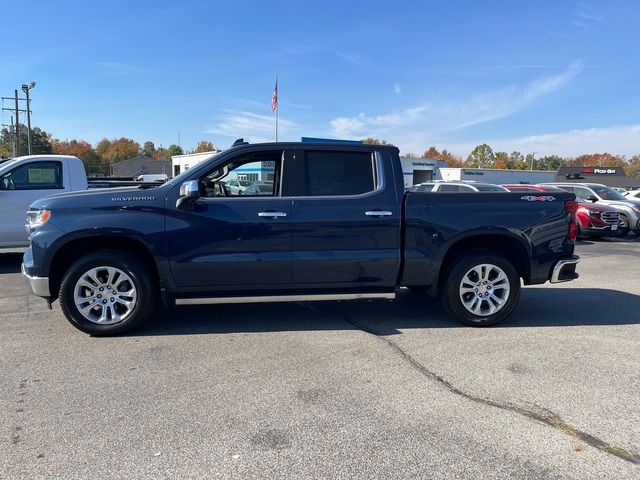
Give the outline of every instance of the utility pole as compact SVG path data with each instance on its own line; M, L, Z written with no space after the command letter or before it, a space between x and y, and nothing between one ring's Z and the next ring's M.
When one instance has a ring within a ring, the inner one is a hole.
M15 115L16 125L15 132L16 152L16 156L19 157L20 155L20 143L19 145L20 138L19 133L20 129L19 116L18 90L16 89L14 90L15 106Z
M32 138L31 121L30 98L29 91L35 87L36 83L32 81L30 84L22 84L21 89L25 93L26 97L26 104L27 126L28 153L30 156L32 153Z

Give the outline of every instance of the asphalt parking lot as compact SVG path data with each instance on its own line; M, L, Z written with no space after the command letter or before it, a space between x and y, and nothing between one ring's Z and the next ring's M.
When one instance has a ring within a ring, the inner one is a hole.
M42 300L26 296L19 272L19 254L0 253L0 478L385 478L592 478L637 479L640 471L640 237L630 236L623 240L579 241L581 279L563 285L527 287L515 314L498 328L469 329L448 318L435 300L406 292L393 302L375 301L181 307L168 311L132 335L114 338L92 338L70 327L56 304L50 312Z

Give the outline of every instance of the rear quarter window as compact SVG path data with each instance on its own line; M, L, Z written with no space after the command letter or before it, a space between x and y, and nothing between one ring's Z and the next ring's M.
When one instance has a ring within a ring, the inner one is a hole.
M301 158L296 154L295 174L296 178L295 185L295 194L299 196L350 196L359 195L374 191L377 187L375 162L373 152L347 151L336 151L309 150L302 152Z

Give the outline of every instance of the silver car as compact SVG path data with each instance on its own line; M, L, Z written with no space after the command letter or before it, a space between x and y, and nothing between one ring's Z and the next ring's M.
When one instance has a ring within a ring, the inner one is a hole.
M415 192L427 192L454 193L493 192L508 192L508 190L502 186L486 183L467 182L461 181L457 182L451 181L434 181L430 182L426 182L412 187L408 191Z
M620 215L621 225L620 235L623 235L631 231L640 236L640 199L636 199L624 196L613 189L604 185L592 183L549 183L548 185L553 185L574 193L579 201L598 203L611 206L617 209Z

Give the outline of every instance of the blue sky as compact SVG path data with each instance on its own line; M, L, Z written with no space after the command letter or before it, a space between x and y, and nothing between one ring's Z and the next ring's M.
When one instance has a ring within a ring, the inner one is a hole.
M640 3L636 1L414 1L410 2L354 1L129 1L101 2L4 2L0 55L0 94L8 96L23 83L34 80L38 83L32 94L33 122L62 139L78 138L89 141L124 136L165 145L178 142L178 130L183 148L193 148L200 139L212 140L219 148L227 148L236 137L273 141L273 116L270 105L276 72L280 79L280 139L297 140L302 136L356 138L371 135L389 140L406 152L422 153L431 144L465 156L478 143L486 142L499 150L577 155L595 151L629 155L640 153Z

